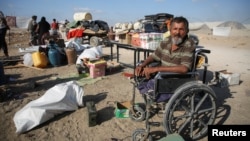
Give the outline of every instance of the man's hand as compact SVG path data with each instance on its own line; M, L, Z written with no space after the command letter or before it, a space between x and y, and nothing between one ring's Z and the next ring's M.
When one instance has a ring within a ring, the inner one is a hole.
M138 76L142 76L143 68L142 66L137 66L135 70L135 75Z
M142 75L146 75L144 76L148 79L152 76L150 75L154 73L157 72L157 67L147 67L143 69Z

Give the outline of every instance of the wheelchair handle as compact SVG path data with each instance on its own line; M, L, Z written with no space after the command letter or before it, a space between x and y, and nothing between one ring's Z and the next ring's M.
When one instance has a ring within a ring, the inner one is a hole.
M207 54L211 53L211 51L207 49L202 48L198 48L196 52L201 53L209 53Z

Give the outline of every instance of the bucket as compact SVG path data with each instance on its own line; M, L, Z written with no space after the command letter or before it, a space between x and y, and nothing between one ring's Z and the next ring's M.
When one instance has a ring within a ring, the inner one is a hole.
M5 79L4 68L2 62L0 62L0 85L4 84L6 82Z
M75 48L66 48L65 50L67 58L68 65L71 65L76 63L77 55Z
M47 67L48 63L48 59L45 53L42 53L38 51L33 53L32 54L32 58L34 67L43 68Z
M74 20L77 21L88 20L92 20L92 15L90 13L86 12L77 12L79 13L75 13L73 17Z

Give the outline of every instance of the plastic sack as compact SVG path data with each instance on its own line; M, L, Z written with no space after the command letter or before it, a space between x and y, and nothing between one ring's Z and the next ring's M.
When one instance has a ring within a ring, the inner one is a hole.
M79 55L77 59L76 64L81 64L81 59L85 58L89 58L90 60L93 59L100 58L103 54L103 53L102 49L103 45L100 45L96 47L93 47L86 49Z
M81 51L87 48L88 46L81 44L82 40L81 38L72 38L74 39L69 40L71 41L65 42L66 49L68 47L73 47L77 50L75 51Z
M28 131L52 118L56 115L63 113L65 111L72 111L77 110L79 106L83 106L83 94L84 92L82 88L74 81L69 81L69 82L58 84L51 88L42 96L38 99L32 101L26 105L15 114L13 119L16 127L16 133L22 133Z

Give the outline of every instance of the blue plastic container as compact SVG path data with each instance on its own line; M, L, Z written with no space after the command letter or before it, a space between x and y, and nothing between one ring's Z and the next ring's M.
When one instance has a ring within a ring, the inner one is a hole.
M61 65L61 55L58 49L57 50L57 45L55 44L51 44L47 47L49 48L48 55L49 61L52 66L56 67Z

